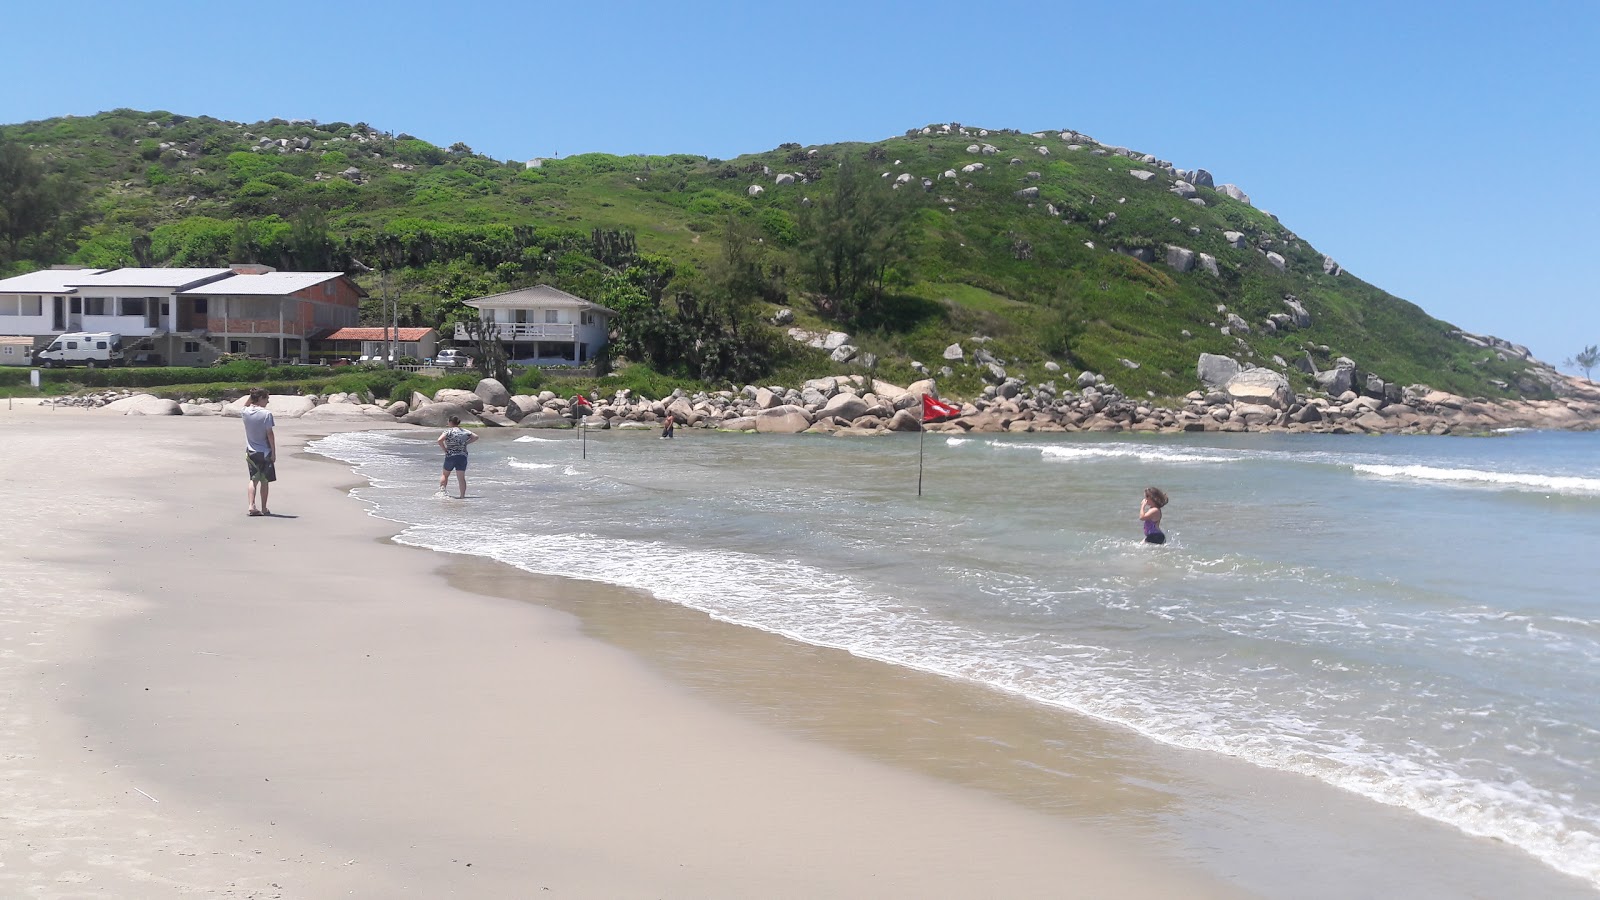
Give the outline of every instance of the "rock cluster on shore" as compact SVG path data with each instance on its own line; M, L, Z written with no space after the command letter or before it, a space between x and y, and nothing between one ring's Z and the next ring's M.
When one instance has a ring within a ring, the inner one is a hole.
M1600 386L1570 378L1565 397L1556 400L1502 401L1462 397L1415 384L1404 388L1369 379L1362 392L1340 381L1341 393L1325 396L1296 396L1282 374L1266 369L1239 369L1231 359L1201 359L1197 374L1213 388L1188 393L1176 407L1126 396L1101 375L1085 371L1061 388L1053 381L1033 385L1011 376L987 387L953 419L928 425L928 430L951 433L1050 432L1252 432L1448 434L1481 433L1508 428L1587 430L1600 427ZM269 407L278 417L336 421L386 421L442 428L450 415L492 427L569 428L580 420L590 428L650 428L671 416L682 426L768 433L852 433L915 432L921 425L921 395L938 395L932 378L901 387L856 374L812 379L797 388L747 385L738 390L674 394L660 399L642 398L622 389L609 398L593 397L587 411L547 390L538 395L513 395L496 379L482 379L475 391L447 390L384 403L358 393L321 396L273 395ZM89 407L130 415L238 415L245 400L180 402L140 393L102 392L52 400L55 405Z

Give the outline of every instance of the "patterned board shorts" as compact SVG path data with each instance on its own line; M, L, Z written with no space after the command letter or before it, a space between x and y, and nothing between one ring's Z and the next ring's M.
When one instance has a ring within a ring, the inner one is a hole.
M274 461L270 460L265 453L254 451L247 451L247 464L250 480L258 482L272 482L276 481Z

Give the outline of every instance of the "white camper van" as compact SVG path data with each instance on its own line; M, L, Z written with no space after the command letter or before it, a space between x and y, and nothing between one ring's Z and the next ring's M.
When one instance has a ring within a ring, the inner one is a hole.
M35 363L44 368L49 368L73 365L84 365L90 368L119 365L125 361L121 334L107 332L95 333L64 333L55 338L51 344L35 354Z

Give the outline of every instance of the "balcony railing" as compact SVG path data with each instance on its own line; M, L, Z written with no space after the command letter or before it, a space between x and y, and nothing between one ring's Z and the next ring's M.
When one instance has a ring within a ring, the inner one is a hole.
M501 341L545 340L555 341L576 341L576 326L568 324L494 322L485 324L485 329ZM457 323L454 340L460 341L471 340L473 336L467 326Z

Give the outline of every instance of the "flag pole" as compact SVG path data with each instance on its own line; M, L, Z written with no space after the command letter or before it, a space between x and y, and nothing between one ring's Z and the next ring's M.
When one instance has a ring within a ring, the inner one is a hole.
M923 465L923 452L925 429L925 424L919 420L919 458L917 488L917 495L922 497Z

